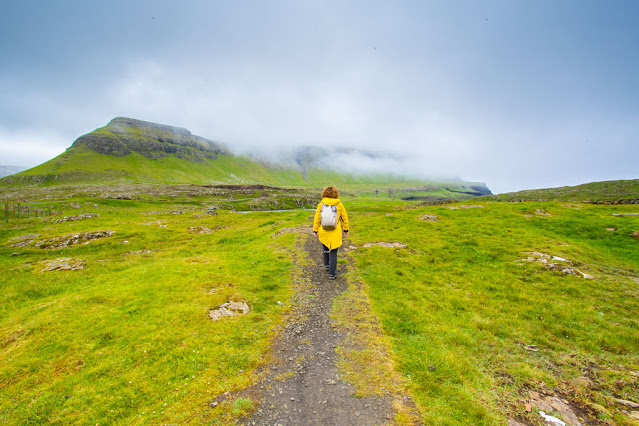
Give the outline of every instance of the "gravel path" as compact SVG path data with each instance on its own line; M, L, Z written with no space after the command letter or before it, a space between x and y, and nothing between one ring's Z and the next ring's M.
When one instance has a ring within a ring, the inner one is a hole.
M321 261L321 245L313 235L305 241L305 248L310 260L303 268L304 274L294 300L292 317L274 344L274 363L269 366L264 378L256 385L243 392L254 400L263 401L251 417L240 420L241 425L377 425L389 423L393 415L392 400L391 396L354 398L354 388L342 380L336 364L337 356L334 349L344 340L344 335L336 327L329 316L333 299L346 290L347 284L343 276L345 264L338 265L338 278L330 281Z

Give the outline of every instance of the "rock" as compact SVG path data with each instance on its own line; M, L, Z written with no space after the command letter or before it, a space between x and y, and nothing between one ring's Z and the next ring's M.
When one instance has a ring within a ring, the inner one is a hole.
M531 404L541 410L540 415L543 413L547 416L544 412L552 412L557 414L557 417L551 416L560 421L553 424L567 424L573 426L582 426L581 422L570 406L569 404L554 396L547 396L543 398L533 398L531 392ZM553 423L553 422L548 420L548 418L542 415L547 422ZM536 396L540 394L536 393Z
M83 269L85 265L84 261L80 259L68 258L59 258L52 260L48 260L41 262L43 266L40 271L41 272L53 271L66 270L79 270Z
M540 216L544 216L548 217L552 216L551 214L544 210L541 209L537 209L536 208L535 213Z
M422 221L436 222L440 220L438 216L433 214L425 214L418 216L418 219Z
M639 420L639 411L632 411L634 412L630 413L629 417L636 420Z
M128 251L127 255L132 255L147 254L151 253L151 250L137 250L139 251L129 252Z
M218 309L210 310L208 316L213 320L218 320L224 317L231 316L235 316L239 314L246 314L251 310L246 302L237 302L229 301L219 306Z
M605 228L606 230L612 232L616 231L616 228Z
M361 247L369 248L367 247L378 246L390 248L403 248L403 249L407 248L407 245L402 243L396 242L391 243L385 242L377 242L373 243L366 243Z
M56 224L71 221L75 221L92 218L95 217L99 217L99 215L97 214L79 214L81 215L70 216L66 216L59 219L54 222L54 224Z
M534 352L538 352L539 350L539 348L535 345L528 345L524 347L525 350Z
M39 237L39 234L32 234L28 235L24 235L12 238L12 239L8 241L12 242L9 247L22 248L29 246L33 240Z
M452 210L463 209L482 208L483 210L484 206L478 205L461 205L457 206L443 206L446 208Z
M200 226L197 226L193 227L188 227L187 229L190 233L201 234L209 234L213 232L213 230L206 227Z
M102 238L109 237L115 233L115 231L108 230L106 231L93 231L70 234L39 241L35 243L35 248L54 249L62 248L81 243L87 243L93 240Z
M614 401L618 404L626 406L632 408L639 408L639 404L635 402L627 400L621 399L614 399Z
M508 426L525 426L525 424L519 422L514 419L508 419Z
M636 231L632 233L629 235L635 239L638 239L639 241L639 231Z

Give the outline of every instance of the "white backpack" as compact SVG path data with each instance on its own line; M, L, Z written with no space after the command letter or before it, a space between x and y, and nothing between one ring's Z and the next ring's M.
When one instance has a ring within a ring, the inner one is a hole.
M336 205L330 206L326 204L322 204L320 215L322 228L327 231L331 231L337 229L337 209Z

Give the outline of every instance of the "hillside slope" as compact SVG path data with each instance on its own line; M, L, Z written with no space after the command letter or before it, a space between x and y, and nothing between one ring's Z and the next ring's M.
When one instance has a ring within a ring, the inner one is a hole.
M16 175L0 180L1 186L32 186L142 184L223 184L293 186L355 185L370 184L377 185L370 191L378 191L394 185L401 196L427 197L462 199L491 193L483 183L450 182L436 183L402 177L372 173L367 175L361 174L340 173L325 167L320 159L341 153L302 148L288 161L275 163L247 156L234 155L228 148L218 142L194 135L186 129L128 118L118 117L105 126L80 137L62 154L45 163Z
M606 181L587 183L582 185L521 191L503 194L486 196L487 200L504 201L572 201L602 203L610 203L633 204L639 203L639 179L625 180Z

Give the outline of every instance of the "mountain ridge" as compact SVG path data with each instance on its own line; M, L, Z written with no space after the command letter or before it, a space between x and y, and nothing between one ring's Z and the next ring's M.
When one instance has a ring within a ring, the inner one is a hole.
M106 125L77 138L64 153L40 165L0 181L4 185L48 186L65 184L86 185L123 183L128 184L222 184L245 185L258 184L284 186L316 186L354 184L403 184L414 186L433 184L440 197L457 199L460 195L467 197L492 193L484 183L443 180L435 181L381 173L342 172L326 167L331 161L351 156L355 153L363 158L373 158L380 155L356 150L330 150L314 147L300 147L293 150L293 155L285 160L275 161L243 155L235 155L225 144L192 134L188 129L124 117L116 117ZM346 166L339 170L351 170ZM471 186L473 194L467 193Z

